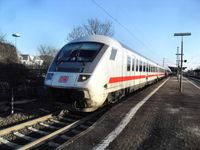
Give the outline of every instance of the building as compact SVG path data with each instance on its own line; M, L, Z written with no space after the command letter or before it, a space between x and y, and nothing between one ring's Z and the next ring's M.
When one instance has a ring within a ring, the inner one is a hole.
M43 64L43 60L38 56L34 56L33 61L34 65L39 66L41 66Z
M36 56L32 56L28 54L20 54L19 57L20 64L21 63L28 66L41 66L43 63L43 61L44 60L40 59L40 57Z
M32 59L31 59L30 55L26 54L21 54L19 58L20 62L21 63L25 65L32 65L33 63Z

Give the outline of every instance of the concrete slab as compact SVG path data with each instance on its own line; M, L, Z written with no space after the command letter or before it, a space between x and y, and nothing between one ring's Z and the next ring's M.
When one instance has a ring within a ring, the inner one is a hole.
M200 90L184 78L183 87L183 93L179 93L179 85L176 77L171 77L164 86L159 89L137 112L122 132L117 136L115 140L108 144L107 149L172 149L199 149L200 147ZM130 109L134 107L145 97L159 85L162 81L150 87L149 87L138 93L134 95L129 96L124 102L119 104L114 107L96 122L85 134L80 137L76 139L71 140L67 142L62 146L57 149L94 149L98 144L102 142L109 133L116 129L122 119L126 116Z

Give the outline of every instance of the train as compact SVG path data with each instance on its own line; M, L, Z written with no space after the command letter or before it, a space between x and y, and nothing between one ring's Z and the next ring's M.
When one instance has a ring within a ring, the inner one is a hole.
M188 70L187 72L183 72L183 75L187 77L190 77L200 79L200 68L197 68L193 70Z
M124 96L156 81L167 76L167 69L159 65L153 61L143 56L114 39L110 37L102 35L90 35L72 41L66 44L57 54L49 67L44 83L46 87L47 87L51 97L56 101L62 100L62 102L68 103L73 110L84 112L92 112L109 103L113 103Z

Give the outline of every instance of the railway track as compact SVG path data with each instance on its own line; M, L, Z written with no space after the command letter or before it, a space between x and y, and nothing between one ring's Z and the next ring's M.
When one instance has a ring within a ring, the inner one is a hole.
M191 77L187 77L190 79L199 83L200 83L200 79L199 78Z
M7 128L0 131L0 149L17 149L21 150L30 149L54 149L58 147L64 143L77 136L84 131L85 131L107 110L106 106L104 109L98 110L93 113L89 113L79 114L71 112L70 112L66 114L60 113L56 115L52 114L47 115L30 121L24 122L24 123Z

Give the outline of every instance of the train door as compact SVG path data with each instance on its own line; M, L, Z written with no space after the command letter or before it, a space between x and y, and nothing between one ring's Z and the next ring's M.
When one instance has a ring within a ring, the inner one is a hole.
M132 75L132 80L133 78L132 82L132 86L131 84L132 87L132 90L135 90L135 85L136 79L135 81L136 77L136 72L135 74L136 70L136 57L134 56L132 56L132 69L131 67L132 71L131 69Z
M132 74L132 70L131 66L132 68L131 61L132 61L130 56L128 54L127 56L127 60L126 71L125 78L126 88L131 86L132 82L131 78Z
M135 88L138 89L139 87L139 75L140 77L139 68L139 60L137 57L135 60L135 82L134 80Z
M146 84L148 84L148 77L149 65L147 60L146 65Z
M142 63L143 63L141 59L139 61L139 77L140 75L139 80L139 85L141 88L142 80Z
M124 80L126 75L126 69L127 59L126 61L127 57L126 59L127 54L126 54L124 49L123 48L122 53L121 57L122 55L121 64L121 68L122 66L121 71L122 81L120 85L122 89L121 91L123 96L125 95L125 91L124 93L125 89L125 86L126 88Z
M126 94L126 82L125 81L127 73L127 55L126 50L123 49L122 53L121 57L122 55L122 63L121 61L122 66L121 64L122 68L121 66L122 71L121 76L122 74L122 81L120 85L122 89L121 91L122 93L121 92L122 96L125 96Z

